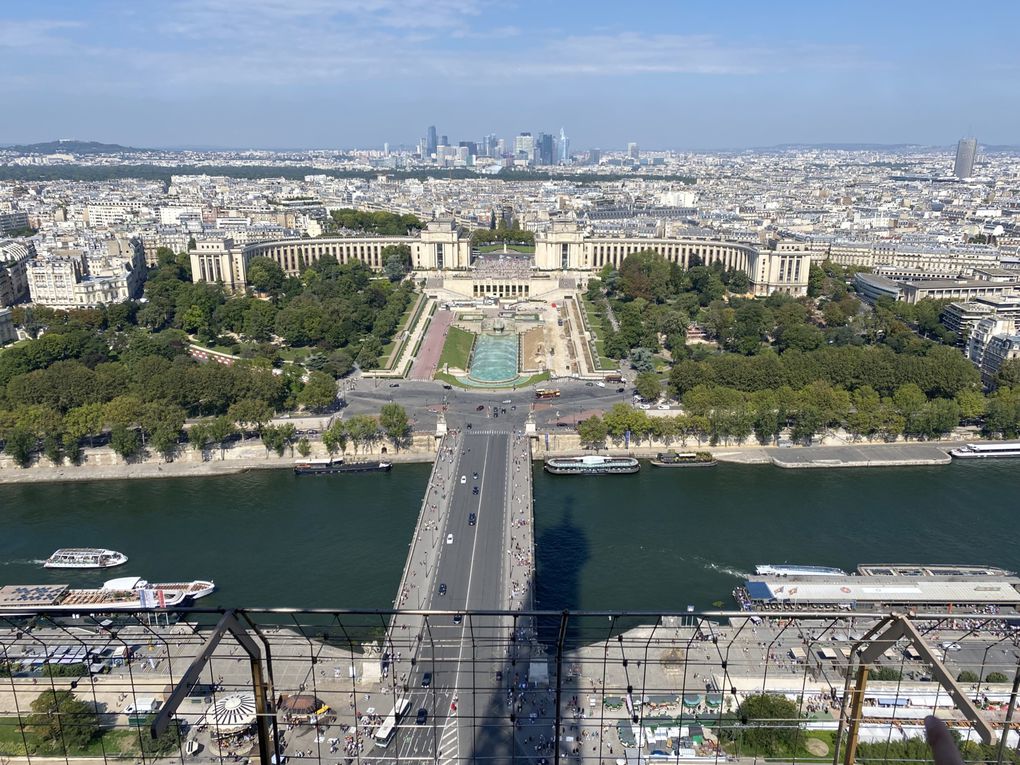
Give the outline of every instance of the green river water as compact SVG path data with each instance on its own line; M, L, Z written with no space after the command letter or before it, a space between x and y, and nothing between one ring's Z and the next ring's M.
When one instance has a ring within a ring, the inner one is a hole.
M534 463L539 608L666 610L733 604L729 593L756 564L783 562L840 566L850 571L861 562L940 562L993 564L1020 571L1020 549L1015 540L1020 497L1017 491L1017 463L1008 460L934 467L851 470L783 470L769 466L722 465L704 469L656 469L645 464L638 475L593 477L549 476ZM201 603L257 607L389 608L395 594L430 465L397 465L390 473L296 478L287 470L260 471L236 476L0 486L0 584L63 582L90 587L116 575L138 575L157 582L212 578L219 590ZM43 570L40 561L60 546L104 546L126 553L129 564L106 572Z

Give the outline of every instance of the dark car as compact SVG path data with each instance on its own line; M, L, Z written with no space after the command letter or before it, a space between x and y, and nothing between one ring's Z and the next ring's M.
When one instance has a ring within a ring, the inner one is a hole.
M478 474L479 473L475 472L471 475L473 475L473 479L477 480L478 478Z
M587 387L593 387L595 383L591 382L586 382L585 385Z
M497 670L496 673L496 678L497 682L501 682L503 679L503 673L501 670Z
M470 513L468 517L468 522L470 526L474 526L476 524L477 520L477 514L475 513Z
M442 387L443 389L450 390L452 389L452 386L448 384L443 384Z
M426 688L430 688L432 681L432 672L425 672L422 677L421 683L421 687Z
M424 725L427 720L427 710L424 708L419 708L416 716L415 721L416 725Z
M441 596L446 594L447 590L447 586L446 583L440 583L438 591Z
M453 618L453 623L458 625L462 623L463 618L462 614L456 614Z
M616 391L618 393L623 393L625 392L625 388L621 387L619 388L617 388Z
M473 495L478 495L479 493L479 488L478 486L474 486L473 489Z
M482 411L485 409L485 405L481 405L481 404L476 407L476 411Z
M390 383L388 387L393 388L398 388L401 386L397 383Z

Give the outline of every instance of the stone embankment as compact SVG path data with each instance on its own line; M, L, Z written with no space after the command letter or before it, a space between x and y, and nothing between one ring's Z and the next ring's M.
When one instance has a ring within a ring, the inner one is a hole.
M614 455L629 455L641 458L650 458L663 451L710 451L718 461L748 464L771 464L788 469L825 468L848 468L935 465L944 465L952 461L947 451L963 442L958 440L933 442L871 442L849 443L842 441L807 446L765 447L757 445L712 446L690 442L685 446L676 442L664 443L645 440L639 445L631 444L628 449L618 446L594 451L584 449L577 434L569 433L539 434L533 442L534 459L544 459L549 457L596 453ZM967 437L969 442L980 440Z
M287 449L282 456L267 452L259 439L247 439L223 450L213 447L200 454L184 444L172 461L166 461L161 455L150 453L129 463L107 447L83 449L83 462L78 465L54 465L41 456L29 468L21 468L7 455L0 456L0 483L18 483L111 480L139 478L167 478L231 474L263 469L289 469L301 457L296 450ZM435 436L417 433L408 446L395 450L392 444L381 442L355 452L350 444L343 454L333 455L350 461L383 460L394 463L409 462L432 462L436 448ZM330 456L321 442L311 442L312 450L308 458L325 458Z

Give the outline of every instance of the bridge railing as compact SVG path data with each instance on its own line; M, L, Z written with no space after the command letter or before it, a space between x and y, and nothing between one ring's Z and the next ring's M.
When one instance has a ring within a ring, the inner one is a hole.
M302 758L328 763L435 762L643 762L776 759L790 762L907 761L926 760L923 718L934 713L961 737L964 761L1017 761L1014 724L1020 651L1011 620L985 612L904 616L838 610L812 613L467 611L187 609L109 614L69 613L39 608L0 616L0 759L12 763L89 758L91 762L191 761ZM386 747L374 739L386 717L403 697L410 702ZM407 628L387 629L396 620Z

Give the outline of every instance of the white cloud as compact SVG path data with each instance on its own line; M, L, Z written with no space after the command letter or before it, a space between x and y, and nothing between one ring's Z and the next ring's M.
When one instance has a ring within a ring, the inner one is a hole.
M63 38L60 32L82 26L78 22L66 20L48 20L44 19L22 20L0 19L0 49L7 48L28 48L55 45L61 43Z

